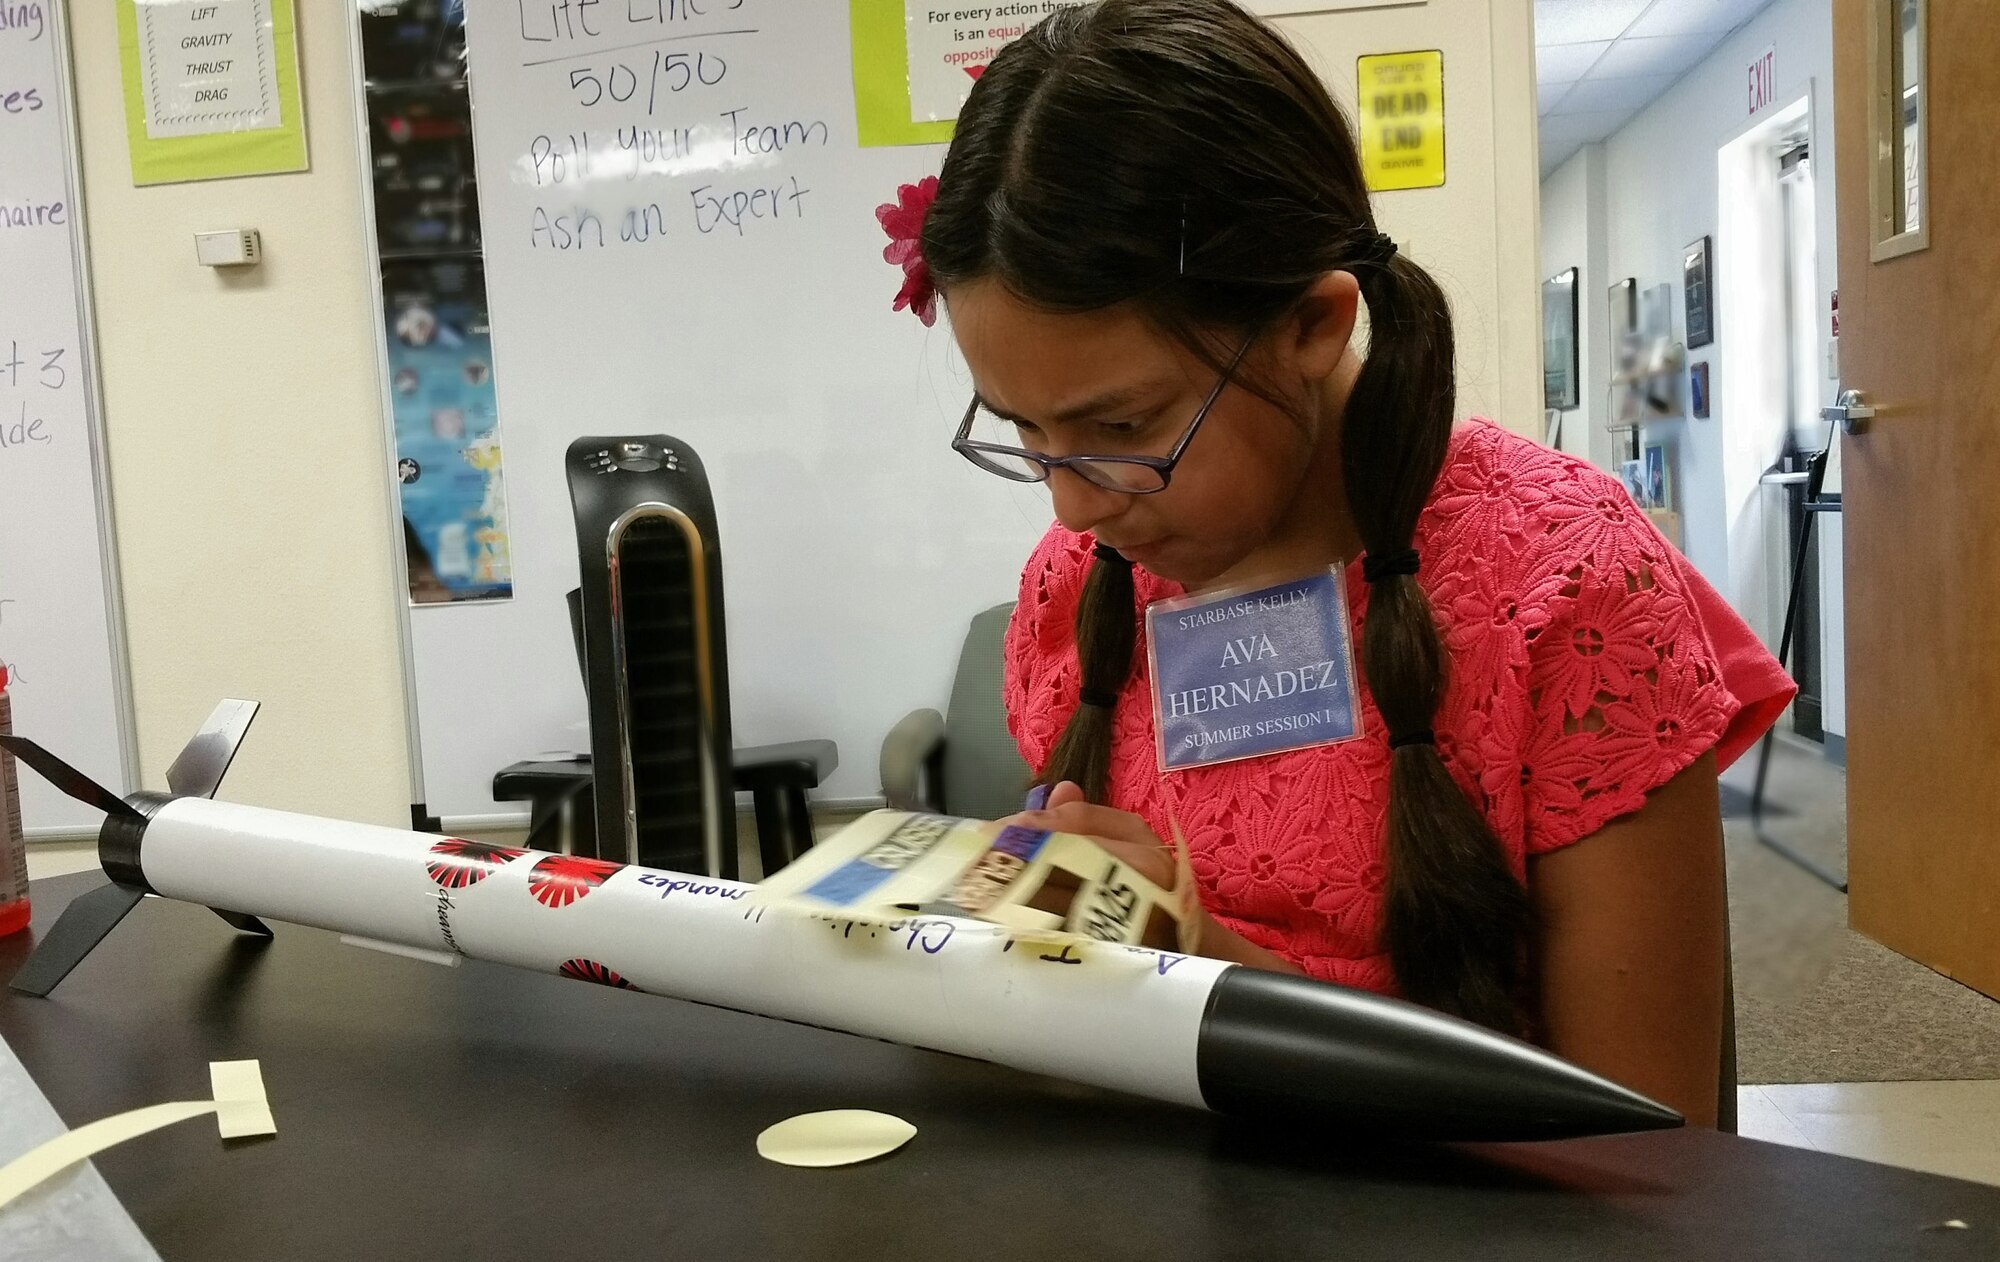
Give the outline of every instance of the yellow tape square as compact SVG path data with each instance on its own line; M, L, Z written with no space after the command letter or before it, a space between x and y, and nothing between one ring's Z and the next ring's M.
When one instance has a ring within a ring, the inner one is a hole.
M211 1062L211 1080L221 1138L228 1139L276 1133L274 1118L270 1109L258 1060Z

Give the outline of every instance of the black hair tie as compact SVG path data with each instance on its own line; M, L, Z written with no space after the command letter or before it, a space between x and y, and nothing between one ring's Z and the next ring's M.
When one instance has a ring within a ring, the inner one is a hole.
M1090 688L1083 688L1080 694L1080 700L1083 705L1109 710L1116 709L1117 694L1110 690Z
M1363 238L1359 245L1355 260L1356 266L1388 269L1399 249L1391 237L1375 230Z
M1389 738L1389 747L1392 752L1408 746L1419 745L1435 746L1437 742L1434 731L1427 729Z
M1420 568L1420 554L1414 549L1407 548L1402 550L1378 555L1372 552L1363 556L1363 571L1365 580L1372 585L1390 577L1418 575Z
M1094 555L1098 560L1123 566L1128 569L1132 568L1133 562L1111 546L1101 543L1097 543L1094 548Z

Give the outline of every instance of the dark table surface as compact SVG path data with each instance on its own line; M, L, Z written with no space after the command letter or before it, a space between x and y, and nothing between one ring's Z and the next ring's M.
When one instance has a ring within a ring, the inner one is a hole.
M150 898L46 1000L0 992L0 1031L71 1126L148 1103L207 1096L209 1060L259 1058L280 1134L224 1145L203 1121L174 1126L100 1155L97 1166L167 1262L390 1258L923 1259L1476 1258L1480 1259L2000 1258L2000 1189L1695 1130L1525 1146L1401 1147L1325 1133L1276 1135L1219 1118L934 1053L473 962L453 970L340 945L333 934L277 924L275 942L239 938L205 909ZM867 1107L905 1116L919 1132L902 1151L867 1165L819 1172L778 1167L755 1155L756 1133L793 1113ZM34 883L37 933L70 898L103 879L95 873ZM0 977L10 977L28 952L27 935L0 940Z

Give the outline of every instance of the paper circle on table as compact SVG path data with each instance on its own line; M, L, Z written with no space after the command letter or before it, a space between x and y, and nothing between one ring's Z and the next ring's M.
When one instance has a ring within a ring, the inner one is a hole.
M899 1117L868 1110L832 1110L798 1115L765 1129L756 1139L759 1156L777 1163L801 1167L831 1167L858 1163L884 1156L908 1142L917 1133L914 1126Z

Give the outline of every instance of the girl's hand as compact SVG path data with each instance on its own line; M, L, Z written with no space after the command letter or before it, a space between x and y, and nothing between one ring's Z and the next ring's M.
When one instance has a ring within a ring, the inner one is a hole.
M1078 785L1065 781L1054 786L1043 809L1023 812L1002 823L1085 836L1166 891L1175 890L1177 870L1175 854L1139 815L1089 803ZM1198 898L1190 900L1193 922L1188 940L1192 953L1268 970L1298 974L1304 971L1289 960L1247 940L1243 936L1215 921Z
M1079 835L1087 838L1162 889L1171 892L1177 887L1177 866L1173 850L1159 839L1147 823L1135 814L1089 803L1078 785L1065 781L1054 786L1043 809L1026 811L1001 822L1038 829ZM1212 923L1196 898L1189 910L1194 919L1185 940L1198 952L1212 932Z
M1172 890L1175 884L1175 864L1173 850L1160 839L1139 815L1089 803L1078 785L1065 781L1053 786L1044 809L1025 812L1009 821L1037 829L1081 835L1092 840L1163 889Z

